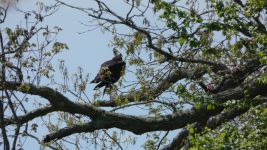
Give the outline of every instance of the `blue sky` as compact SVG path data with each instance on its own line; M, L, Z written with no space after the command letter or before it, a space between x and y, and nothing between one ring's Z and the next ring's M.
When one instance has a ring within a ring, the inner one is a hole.
M78 67L82 67L85 73L90 73L90 79L92 79L97 73L101 64L105 61L111 59L113 56L112 48L107 46L109 42L112 38L111 34L107 32L104 33L100 31L100 28L92 31L79 34L81 32L88 30L88 28L80 23L82 22L87 24L88 18L84 13L80 13L79 11L71 9L67 7L62 6L59 11L45 19L42 25L47 25L51 28L54 26L60 26L63 30L59 34L56 41L67 43L69 50L65 51L57 56L55 60L54 58L55 63L62 59L64 60L67 67L70 72L70 74L76 72ZM20 13L15 12L11 10L11 11L6 20L6 24L5 25L9 26L14 27L18 24L20 25L24 25L23 18ZM20 2L20 8L24 10L28 10L35 9L36 0L31 0L23 1ZM49 0L47 1L41 1L47 3L53 3L53 0ZM82 0L78 2L86 2ZM93 88L93 84L92 86L88 88Z
M84 14L69 8L65 7L61 7L60 10L53 15L45 19L42 25L49 25L49 27L58 26L63 28L58 37L58 41L64 42L68 44L69 50L64 52L57 56L54 60L56 64L58 59L63 59L70 73L71 74L77 71L77 67L82 67L85 73L89 73L91 80L97 73L101 64L105 61L113 57L112 48L107 46L109 42L112 38L111 34L107 32L103 33L99 29L81 34L78 34L78 32L86 31L89 28L79 23L82 22L87 23L88 17ZM20 13L10 10L6 20L5 26L12 27L14 28L17 25L23 25L23 17ZM32 0L22 1L20 3L20 8L24 10L29 10L34 9L36 1ZM28 140L24 146L25 149L39 149L39 145L31 139L29 137ZM38 136L41 137L43 136L48 132L39 128L40 135ZM90 84L87 90L92 92L94 85ZM113 7L118 8L117 10L121 10L120 6L113 2ZM38 119L32 122L38 123ZM47 1L44 3L48 3L52 1Z
M82 22L86 23L88 19L88 16L75 10L65 7L61 7L60 10L53 15L47 18L43 23L43 25L49 25L50 27L57 26L62 27L63 31L58 35L58 41L64 42L68 44L69 50L59 55L54 61L57 63L57 59L63 59L70 73L71 74L77 71L77 67L82 67L85 73L89 73L91 80L97 73L101 64L105 61L113 57L112 47L108 47L108 44L112 38L111 34L107 32L103 33L99 29L81 34L78 34L78 32L86 31L89 28L79 23ZM10 14L7 18L6 26L14 27L18 24L22 24L21 17L23 17L15 12L10 12L11 16ZM36 1L32 0L22 0L21 5L24 10L34 9L34 6ZM110 6L119 13L123 13L127 8L123 8L116 2L112 2ZM38 144L29 142L25 145L25 149L39 149ZM142 136L137 142L136 146L131 148L134 149L140 146L145 141L145 136ZM80 1L76 1L78 5L82 5L89 2L85 0ZM90 84L87 91L92 92L94 85ZM127 114L128 113L136 113L136 110L128 110ZM50 0L45 2L48 3L52 1ZM120 31L126 30L122 28ZM75 2L74 0L70 2Z

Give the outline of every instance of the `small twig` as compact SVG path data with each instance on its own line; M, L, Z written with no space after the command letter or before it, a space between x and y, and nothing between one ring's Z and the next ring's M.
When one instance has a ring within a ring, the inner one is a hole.
M123 150L123 149L119 142L111 136L104 130L102 131L112 140L116 143L121 150Z
M157 150L159 150L160 147L163 141L169 133L169 131L167 131L161 139L158 145L157 146Z
M4 150L9 150L10 148L9 141L7 136L7 132L5 126L3 125L4 123L4 98L5 100L4 95L4 90L2 90L2 99L0 101L0 124L3 138L4 146ZM6 73L5 75L5 70L6 68L4 64L2 64L1 81L1 83L4 84L6 79L5 80ZM4 49L3 40L2 32L0 30L0 43L1 49L2 51L0 52L4 53ZM1 61L4 62L5 62L6 59L4 54L2 57L1 55Z
M132 0L132 4L131 8L127 14L126 17L127 21L129 19L129 15L130 15L132 11L135 6L134 4L134 0Z
M16 150L17 140L19 135L20 129L20 125L17 124L17 128L16 129L14 138L12 146L12 150Z

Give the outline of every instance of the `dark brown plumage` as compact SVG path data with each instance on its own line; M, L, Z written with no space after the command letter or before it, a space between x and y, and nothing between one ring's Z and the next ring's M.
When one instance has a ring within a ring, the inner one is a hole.
M109 87L118 81L122 74L122 73L125 69L126 64L122 59L122 55L120 54L118 54L110 60L105 62L102 64L98 73L95 78L90 82L93 83L99 83L99 84L95 86L94 90L95 90L104 86L106 87L104 88Z

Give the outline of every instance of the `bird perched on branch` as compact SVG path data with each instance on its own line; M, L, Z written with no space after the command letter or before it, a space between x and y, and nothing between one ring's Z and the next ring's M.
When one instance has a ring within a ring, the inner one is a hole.
M106 88L111 87L111 85L117 82L122 75L123 71L124 72L126 64L122 59L122 55L120 54L116 54L115 52L115 58L114 56L111 60L107 61L102 64L98 73L95 78L90 82L93 83L99 83L95 86L94 90L98 89L104 86L105 86L104 92L103 95L105 92Z

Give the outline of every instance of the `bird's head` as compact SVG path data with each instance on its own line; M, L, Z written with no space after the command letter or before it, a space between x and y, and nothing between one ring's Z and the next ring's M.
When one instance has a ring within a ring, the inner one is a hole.
M122 55L118 50L114 48L113 51L114 56L112 60L118 61L122 61Z
M122 54L120 53L114 56L116 57L113 57L113 60L118 61L122 61Z

